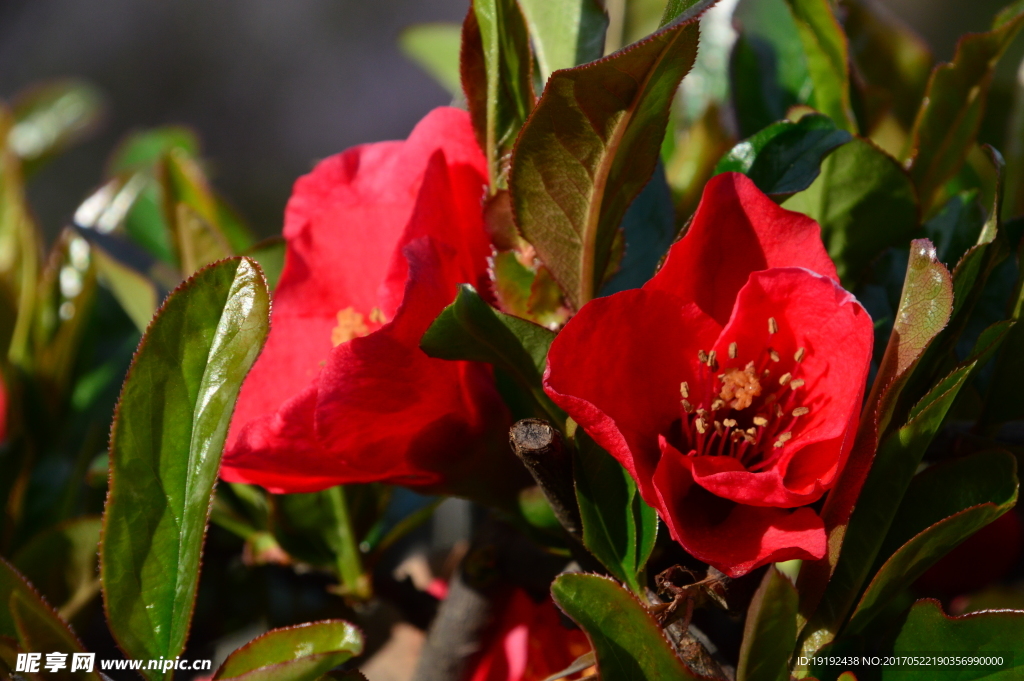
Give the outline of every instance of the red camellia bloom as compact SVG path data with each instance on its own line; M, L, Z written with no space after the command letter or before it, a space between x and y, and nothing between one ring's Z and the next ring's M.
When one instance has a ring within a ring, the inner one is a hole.
M581 630L570 630L563 626L554 603L550 599L537 603L524 591L518 588L510 596L497 624L497 628L468 676L467 681L542 681L567 667L580 656L591 650L585 635Z
M465 493L476 480L516 478L507 471L520 467L503 442L510 418L494 387L489 365L430 359L419 348L420 338L438 313L455 298L458 283L469 282L488 295L487 259L492 249L483 226L481 203L485 192L486 162L476 143L468 113L440 107L419 123L406 141L363 145L327 159L297 182L286 211L284 234L287 246L285 265L274 296L270 335L263 352L241 389L220 473L225 480L259 484L274 492L309 492L344 483L380 481L453 493Z
M544 385L551 398L634 476L644 500L658 510L673 538L696 557L734 577L771 561L822 558L827 547L822 519L810 507L834 484L852 446L871 356L873 322L855 298L840 287L815 221L777 206L741 174L722 174L709 181L688 233L672 247L663 268L643 287L589 302L566 326L551 346Z

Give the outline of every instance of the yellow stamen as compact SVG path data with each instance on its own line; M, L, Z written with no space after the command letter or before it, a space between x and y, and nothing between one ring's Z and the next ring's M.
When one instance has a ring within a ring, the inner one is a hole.
M364 322L364 316L351 307L342 310L337 313L337 326L332 329L331 340L333 346L337 346L343 343L350 341L355 338L367 335L371 331Z
M744 369L732 368L726 371L723 379L720 397L734 409L741 410L750 406L754 398L761 394L762 388L755 371L749 366Z

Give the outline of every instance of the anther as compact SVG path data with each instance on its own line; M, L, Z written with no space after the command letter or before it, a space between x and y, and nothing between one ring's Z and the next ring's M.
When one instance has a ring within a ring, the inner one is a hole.
M750 444L756 444L757 441L756 437L748 432L744 432L743 435L744 439Z
M780 361L780 357L778 353L774 350L770 350L769 354L772 361L774 362L778 362Z
M774 317L769 317L768 321L769 331L770 334L774 334L778 332L778 325Z
M688 383L684 381L680 385L680 390L682 397L687 398L689 397Z
M753 423L757 426L763 427L768 425L768 419L761 415L753 416Z
M799 407L792 410L792 416L797 417L805 415L809 413L810 409L806 407Z
M800 347L796 352L793 359L797 362L801 362L805 355L806 351L804 347Z
M781 448L788 441L792 438L792 432L785 432L780 434L773 446L776 448Z
M749 428L745 431L748 435L755 436L756 436L757 432L756 428Z
M717 368L716 354L717 355L716 351L712 350L707 357L707 365L714 370Z
M703 350L698 350L698 358L701 363L707 363L708 361L708 354Z
M730 438L733 443L737 442L745 437L744 432L739 430L735 430L731 432Z
M738 352L738 345L735 341L729 344L728 353L730 359L736 359Z
M712 411L717 411L725 407L725 401L719 398L713 401L711 407Z
M722 435L724 431L722 423L716 420L715 422L714 420L714 427L716 431L719 435Z
M737 421L733 419L726 419L722 422L726 427L733 428L737 426Z
M788 371L780 377L779 380L780 385L785 386L789 382L792 377Z
M698 418L695 422L696 428L699 434L705 434L707 426L705 421L701 418Z
M694 411L693 407L691 403L684 398L681 402L683 409L685 413L690 414Z
M804 385L805 381L802 379L796 379L791 381L790 385L791 389L796 389Z
M697 415L702 419L704 419L707 417L708 413L705 409L699 407L696 411Z

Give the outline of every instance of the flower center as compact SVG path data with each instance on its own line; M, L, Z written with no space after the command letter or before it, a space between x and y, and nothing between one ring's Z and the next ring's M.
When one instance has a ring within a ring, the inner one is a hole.
M364 321L364 315L358 312L351 306L337 312L337 325L332 329L331 338L332 345L336 347L357 337L367 336L372 330ZM377 306L370 311L369 322L376 325L382 325L386 322L383 313Z
M734 456L752 471L766 468L779 457L786 443L791 440L798 419L810 413L810 408L800 405L805 380L794 375L800 375L801 363L807 353L802 346L785 362L778 351L769 346L764 347L753 359L744 363L740 356L740 349L735 342L730 344L725 366L720 367L716 351L698 351L697 384L691 387L686 381L680 385L682 414L680 450L695 455ZM768 326L771 336L778 332L778 324L774 318L769 318Z

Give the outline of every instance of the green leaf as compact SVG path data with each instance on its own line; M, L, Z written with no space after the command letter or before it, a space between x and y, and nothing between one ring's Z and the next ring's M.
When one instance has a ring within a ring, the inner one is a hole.
M15 554L12 561L15 567L30 580L51 603L58 605L61 616L68 620L87 603L99 593L98 568L98 550L100 535L101 518L94 516L82 516L63 523L35 536Z
M108 162L107 175L112 176L152 169L165 155L177 149L194 158L201 152L198 138L194 132L188 128L176 126L166 126L129 134L121 141Z
M770 566L750 604L745 623L736 676L737 681L782 681L789 678L788 665L797 634L798 594L790 579L777 570L775 566Z
M632 288L640 288L653 276L659 263L665 255L677 236L676 218L671 191L667 183L663 165L659 163L651 179L627 210L621 226L625 242L625 251L616 273L607 279L600 290L602 296Z
M420 345L424 352L430 356L442 359L487 362L508 372L522 388L530 393L540 408L558 424L564 423L564 416L543 391L541 384L548 349L554 338L554 332L531 322L497 311L485 302L469 284L461 284L455 300L441 312L422 337Z
M164 158L164 198L167 221L171 228L182 273L186 275L232 254L231 245L220 226L220 207L199 165L194 158L178 149L172 149Z
M484 150L488 163L491 195L505 187L507 175L506 157L535 103L532 78L532 55L525 21L516 0L474 0L463 26L460 68L468 106L480 146Z
M985 213L977 199L977 190L967 190L952 196L942 208L922 226L924 234L934 243L938 259L950 266L955 265L969 248L976 244L982 228L986 221Z
M893 653L900 656L918 655L924 650L930 655L1003 656L1002 665L941 668L930 666L896 666L883 668L882 679L886 681L982 680L1005 681L1018 677L1024 667L1024 612L1007 610L979 612L959 617L946 616L937 600L919 600L912 608L894 644Z
M952 62L940 65L932 73L925 96L913 128L908 156L911 175L918 189L922 204L927 209L935 199L941 186L958 172L974 143L977 136L996 64L1024 23L1024 3L1017 2L1008 7L996 17L991 31L980 33L968 33L958 42Z
M889 108L906 130L911 128L923 97L934 59L926 43L909 28L905 26L881 4L868 0L840 0L839 4L844 13L843 27L848 37L851 56L862 78L873 90L884 92L884 107Z
M313 681L333 668L360 654L363 649L363 637L360 631L350 623L340 620L328 620L272 630L231 653L214 675L215 680L235 679L247 681Z
M125 312L140 332L145 332L163 296L160 288L154 280L113 255L94 241L92 252L100 280L108 287Z
M17 639L23 652L60 652L68 654L85 651L74 634L19 572L0 557L0 635ZM99 681L99 674L81 672L71 673L67 670L56 678L86 681ZM3 643L0 639L0 649Z
M586 634L596 654L598 670L602 681L635 681L642 679L686 680L695 678L676 656L657 623L636 598L613 581L601 576L585 574L562 574L552 583L552 595L556 603Z
M50 653L54 652L66 654L67 668L53 673L45 672L48 678L54 678L63 681L100 681L99 673L82 671L70 672L71 654L85 652L84 648L67 624L60 620L44 601L16 592L10 599L10 610L17 630L20 647L25 651Z
M914 478L902 502L879 554L888 558L878 570L856 607L843 634L860 634L901 590L907 587L939 559L975 532L996 519L1016 504L1018 488L1015 458L1007 452L993 451L976 454L929 468Z
M14 124L7 136L7 143L10 149L24 161L26 175L30 175L44 161L80 141L99 126L105 107L104 98L98 89L89 83L79 80L61 80L37 86L18 95L13 104Z
M938 385L923 399L906 424L883 440L877 451L842 540L842 550L828 586L814 616L809 622L806 630L815 644L820 645L833 638L853 605L858 594L870 576L870 569L878 556L882 543L924 453L941 426L946 415L974 367L973 363L957 370Z
M798 122L780 121L771 125L733 147L716 165L715 174L726 172L738 172L748 175L761 190L767 194L783 198L808 188L819 175L823 161L834 150L853 139L849 133L836 127L831 119L821 114L810 114L802 117Z
M829 0L787 0L806 56L808 71L813 83L813 91L809 104L831 118L837 126L852 133L858 132L851 104L847 38L833 13Z
M612 574L627 585L634 593L643 595L645 584L642 577L646 563L653 549L658 529L658 519L655 511L640 498L635 481L615 459L586 436L581 429L576 429L576 452L573 469L576 486L576 495L582 521L584 544Z
M834 151L822 165L821 174L807 190L791 197L783 206L807 214L821 224L823 240L842 280L850 287L867 265L889 246L905 244L918 228L919 216L917 196L912 182L897 162L867 140L858 138Z
M777 121L784 119L790 106L806 102L813 88L804 51L795 21L784 0L748 0L739 4L734 13L734 21L740 31L733 49L730 66L731 89L740 136L746 138Z
M399 45L404 54L419 65L454 97L461 95L462 91L459 70L459 57L461 41L461 28L458 24L442 23L428 23L411 26L402 31L399 37Z
M669 25L641 41L595 63L557 72L550 79L539 103L521 133L513 152L510 185L517 226L559 283L576 310L595 296L608 270L613 243L628 206L648 182L657 165L673 96L681 79L691 69L696 55L699 14L711 4L711 0L701 0Z
M603 55L608 18L601 5L595 0L519 0L534 46L542 82L546 82L554 71L572 67L598 59Z
M181 285L164 303L139 346L124 384L111 433L110 454L111 471L101 548L101 577L109 626L124 651L133 659L173 658L182 652L187 638L198 578L202 546L221 454L235 400L243 380L261 349L269 327L269 293L257 264L246 258L233 258L205 268ZM150 673L151 680L168 676Z

